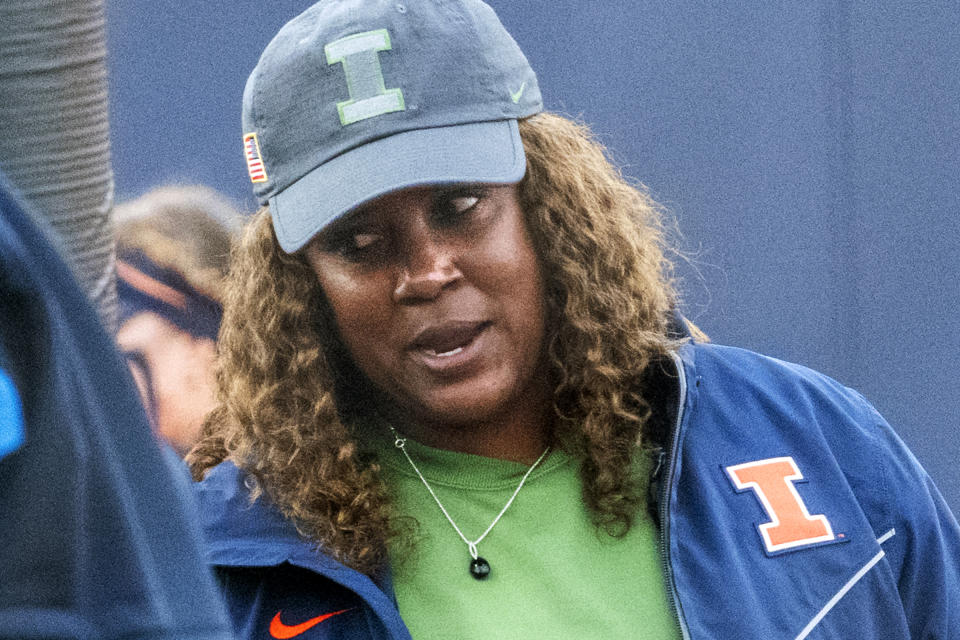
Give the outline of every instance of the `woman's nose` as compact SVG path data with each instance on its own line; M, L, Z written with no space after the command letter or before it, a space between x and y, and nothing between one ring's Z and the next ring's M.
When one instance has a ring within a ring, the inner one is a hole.
M401 265L394 293L395 301L403 303L413 303L436 299L443 290L451 286L462 278L462 274L456 264L454 251L450 243L438 237L428 229L420 229L406 237L405 259Z

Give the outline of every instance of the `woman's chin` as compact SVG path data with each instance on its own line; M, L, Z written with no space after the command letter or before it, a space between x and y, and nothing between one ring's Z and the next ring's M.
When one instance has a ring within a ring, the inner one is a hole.
M501 420L515 410L516 396L511 385L478 384L476 379L459 384L444 385L427 390L416 398L416 402L409 404L411 417L418 422L427 423L435 427L461 428Z

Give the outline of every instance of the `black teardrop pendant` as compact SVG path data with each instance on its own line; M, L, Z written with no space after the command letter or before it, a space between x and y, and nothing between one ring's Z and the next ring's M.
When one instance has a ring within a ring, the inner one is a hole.
M491 569L489 563L482 557L477 557L471 561L469 570L471 575L478 580L484 580L489 576Z

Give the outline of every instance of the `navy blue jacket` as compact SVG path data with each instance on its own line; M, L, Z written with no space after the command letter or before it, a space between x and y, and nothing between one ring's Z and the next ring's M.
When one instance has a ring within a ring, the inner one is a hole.
M228 640L232 633L209 570L202 562L190 488L183 464L161 449L151 431L126 366L67 266L20 206L0 174L0 638L179 639Z
M878 413L860 395L811 370L738 349L706 344L687 344L661 371L658 393L667 403L663 455L653 483L665 577L682 636L698 640L838 638L863 640L960 639L960 529L925 472ZM278 618L285 625L310 624L297 638L409 638L386 580L374 581L333 561L301 537L264 498L250 505L247 476L228 461L215 467L198 486L210 561L217 568L239 636L246 638L271 638L270 626Z

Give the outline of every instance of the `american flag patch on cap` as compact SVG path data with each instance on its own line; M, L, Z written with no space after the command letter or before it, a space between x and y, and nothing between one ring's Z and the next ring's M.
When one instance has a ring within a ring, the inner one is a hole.
M243 136L245 156L249 175L252 182L265 182L268 178L261 158L258 140L256 133L248 133Z

